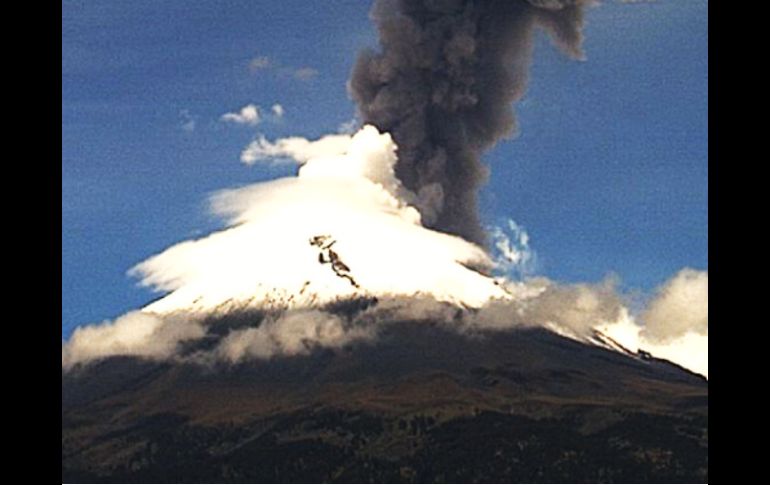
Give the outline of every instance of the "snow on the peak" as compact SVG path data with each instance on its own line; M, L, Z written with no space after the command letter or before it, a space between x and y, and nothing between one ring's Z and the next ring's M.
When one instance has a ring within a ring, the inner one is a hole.
M145 285L170 293L144 308L147 312L205 311L232 306L303 307L351 296L404 295L426 295L441 300L477 308L493 298L508 298L508 294L494 279L470 268L491 269L493 262L481 248L458 237L427 229L420 224L420 213L410 204L415 197L402 186L394 174L395 146L389 134L381 134L373 126L366 126L342 144L335 134L336 154L322 140L303 143L300 156L293 153L291 144L268 146L271 156L293 156L303 163L296 176L219 192L211 200L212 211L226 219L228 228L203 238L179 243L137 265L131 272ZM313 156L314 144L319 144L319 156Z

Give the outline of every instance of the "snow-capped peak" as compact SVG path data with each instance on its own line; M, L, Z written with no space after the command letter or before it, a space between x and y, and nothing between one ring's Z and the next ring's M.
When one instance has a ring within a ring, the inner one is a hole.
M395 147L389 134L381 134L373 127L368 125L339 147L339 153L331 154L325 144L322 156L312 157L312 144L304 146L302 156L307 159L296 176L220 192L211 201L215 212L227 218L228 227L201 239L181 242L137 265L131 273L141 278L141 283L169 293L146 307L145 311L167 313L179 310L207 311L230 306L310 306L346 297L427 295L439 300L477 308L492 298L507 298L508 294L493 278L480 272L492 268L493 262L482 248L457 237L422 227L420 214L409 202L414 198L394 176Z

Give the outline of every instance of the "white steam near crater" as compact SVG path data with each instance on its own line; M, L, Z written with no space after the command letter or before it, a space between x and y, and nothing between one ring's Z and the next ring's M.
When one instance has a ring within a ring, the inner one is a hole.
M261 137L244 150L242 158L247 164L261 160L290 159L301 165L296 176L219 192L211 197L211 211L225 219L226 228L200 239L181 242L133 267L128 273L139 278L141 284L167 294L139 311L99 325L78 328L62 348L62 368L112 355L132 355L150 359L178 358L181 343L203 337L202 317L238 309L280 310L257 327L231 331L206 358L229 362L306 354L315 347L339 347L351 342L376 338L378 324L398 319L451 321L461 331L493 331L528 325L543 325L569 337L589 341L597 329L634 352L640 347L707 376L708 302L708 273L686 269L665 286L637 319L632 318L610 279L600 284L558 285L542 277L518 283L490 276L494 270L523 275L530 272L534 258L526 232L511 221L506 232L496 227L490 233L498 255L494 259L481 248L458 237L423 227L418 197L404 188L394 174L396 146L388 134L366 125L355 134L335 134L313 141L295 137L270 142ZM349 320L320 310L322 305L351 297L378 297L377 307Z

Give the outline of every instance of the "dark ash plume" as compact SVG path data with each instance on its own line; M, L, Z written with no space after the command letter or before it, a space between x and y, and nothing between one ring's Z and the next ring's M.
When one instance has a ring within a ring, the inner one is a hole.
M428 226L483 244L485 239L477 211L477 192L488 176L488 169L481 161L480 156L501 138L512 135L516 127L512 103L521 97L525 89L535 27L542 27L552 35L556 44L572 57L581 58L583 9L591 0L376 0L371 15L379 30L381 52L363 51L358 58L349 83L350 92L359 107L362 120L392 134L399 148L396 173L406 187L418 194L418 205Z

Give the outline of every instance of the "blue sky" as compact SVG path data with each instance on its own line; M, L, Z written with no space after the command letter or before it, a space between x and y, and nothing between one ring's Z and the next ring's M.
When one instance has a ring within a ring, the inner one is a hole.
M62 334L65 338L76 325L114 318L157 297L124 275L129 267L175 242L204 234L220 225L204 211L209 192L293 173L290 166L245 166L239 162L240 151L260 132L270 139L294 134L312 138L332 132L355 115L344 86L358 50L376 44L375 30L367 18L369 3L358 0L194 2L170 1L101 2L67 1L62 2ZM613 272L626 288L650 291L683 267L708 268L707 0L627 2L607 1L588 11L584 62L571 61L551 46L545 35L538 36L528 92L516 107L520 129L515 139L502 142L485 157L493 174L481 195L483 219L491 225L511 217L527 229L538 258L538 273L565 282L596 281ZM267 108L277 102L285 108L285 117L252 127L221 123L220 116L251 103ZM264 56L270 61L266 68L250 69L250 62ZM195 129L183 129L192 119Z

